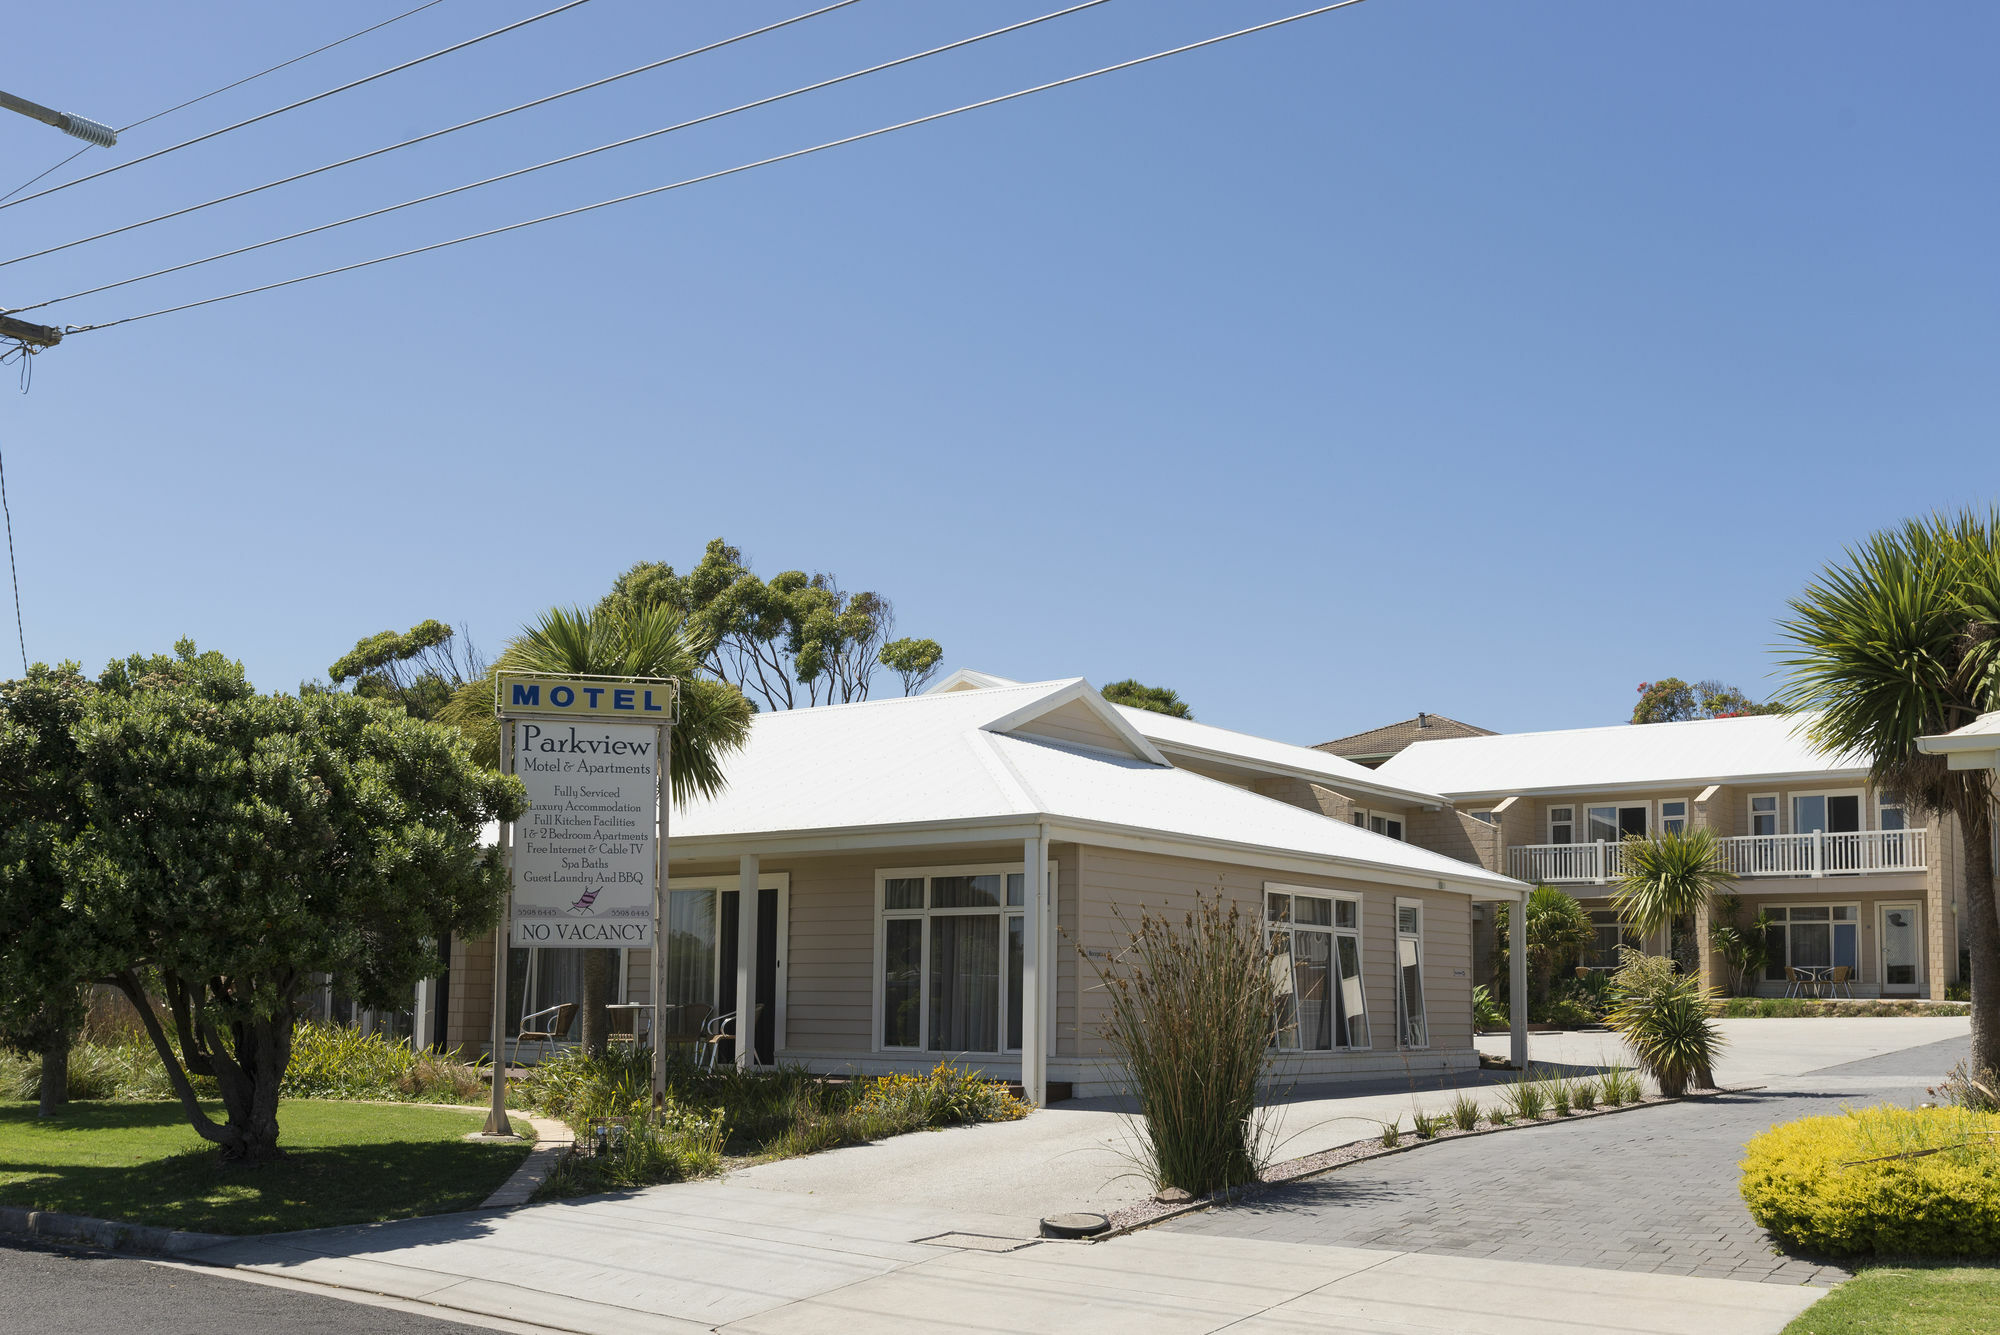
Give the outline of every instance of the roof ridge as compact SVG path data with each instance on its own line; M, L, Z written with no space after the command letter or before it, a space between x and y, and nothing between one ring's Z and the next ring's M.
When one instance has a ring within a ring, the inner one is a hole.
M1679 720L1661 723L1639 724L1628 723L1591 725L1585 727L1548 729L1533 731L1493 733L1481 736L1428 739L1412 743L1410 749L1420 745L1438 745L1450 743L1485 742L1587 733L1672 728L1699 725L1739 722L1759 718L1802 718L1815 711L1798 711L1783 714L1742 715L1714 718Z
M818 716L832 711L851 710L879 706L910 705L928 701L964 704L969 697L990 698L997 695L1065 685L1076 678L984 688L977 692L963 692L935 695L927 692L913 695L792 707L787 709L758 710L752 720Z

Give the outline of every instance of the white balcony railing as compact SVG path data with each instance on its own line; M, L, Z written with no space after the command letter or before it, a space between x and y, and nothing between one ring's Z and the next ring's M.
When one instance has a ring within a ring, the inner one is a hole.
M1922 871L1927 869L1927 829L1913 829L1728 837L1717 840L1727 873L1734 877L1812 877L1868 873ZM1538 884L1609 883L1622 873L1622 845L1608 841L1592 843L1513 846L1508 849L1508 873L1518 879Z

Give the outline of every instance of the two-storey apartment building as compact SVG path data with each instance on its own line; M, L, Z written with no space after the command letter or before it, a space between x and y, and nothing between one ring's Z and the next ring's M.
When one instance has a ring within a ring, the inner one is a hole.
M1525 882L1561 886L1582 899L1600 929L1591 965L1611 965L1619 940L1637 941L1631 924L1621 922L1609 894L1621 871L1621 840L1671 829L1708 828L1718 836L1746 924L1760 911L1768 917L1771 958L1756 988L1765 995L1783 995L1794 971L1845 968L1853 995L1942 998L1947 984L1958 981L1958 919L1962 898L1956 830L1929 826L1894 794L1873 787L1859 758L1824 754L1803 738L1798 716L1755 716L1665 724L1619 726L1417 742L1388 760L1376 773L1387 782L1446 795L1460 815L1491 827L1495 837L1479 845L1482 864ZM1726 970L1703 948L1705 979L1718 983ZM1696 925L1696 940L1707 943L1707 914Z

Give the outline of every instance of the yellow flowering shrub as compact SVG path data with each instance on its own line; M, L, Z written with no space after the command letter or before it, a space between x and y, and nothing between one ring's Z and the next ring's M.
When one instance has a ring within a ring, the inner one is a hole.
M1812 1117L1780 1125L1750 1141L1742 1166L1741 1192L1756 1222L1803 1249L1827 1255L2000 1256L2000 1115L1949 1107L1928 1109L1870 1108L1840 1116Z

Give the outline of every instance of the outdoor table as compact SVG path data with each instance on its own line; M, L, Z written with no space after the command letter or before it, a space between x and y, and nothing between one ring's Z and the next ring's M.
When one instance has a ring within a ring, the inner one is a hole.
M646 1003L613 1003L604 1007L608 1012L625 1011L633 1012L631 1033L633 1042L637 1043L641 1019L644 1020L649 1042L652 1035L652 1019L653 1005Z
M1822 990L1832 974L1831 966L1799 966L1796 970L1802 982L1816 1000L1823 995Z

